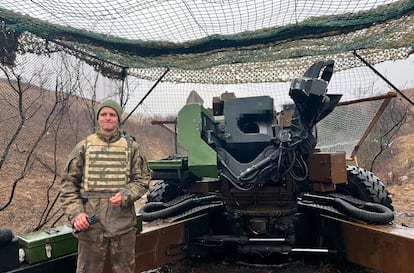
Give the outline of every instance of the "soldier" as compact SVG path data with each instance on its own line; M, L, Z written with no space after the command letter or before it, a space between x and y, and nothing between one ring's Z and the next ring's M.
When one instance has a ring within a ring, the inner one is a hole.
M120 129L120 122L122 111L121 105L112 100L107 100L99 104L97 111L98 128L95 133L90 135L75 146L68 159L62 180L61 197L65 214L76 231L75 235L78 239L78 250L77 273L91 273L102 272L105 262L107 249L111 256L112 269L114 273L131 273L135 271L135 264L136 214L134 204L147 190L150 178L144 157L140 153L138 144L129 137L124 135Z

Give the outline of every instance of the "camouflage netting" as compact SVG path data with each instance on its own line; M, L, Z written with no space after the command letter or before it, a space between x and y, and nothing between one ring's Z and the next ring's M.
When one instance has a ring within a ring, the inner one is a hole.
M356 52L372 65L388 61L405 59L413 52L414 32L414 2L407 0L380 0L360 1L356 0L250 1L215 1L207 0L185 1L108 1L81 0L65 1L18 0L12 1L0 0L0 35L0 53L2 64L18 73L22 80L43 88L99 100L106 97L117 97L126 111L151 117L155 116L176 115L191 91L196 91L203 99L206 107L211 107L212 97L225 92L235 92L237 96L271 95L275 100L276 109L281 110L283 105L291 103L288 93L290 81L304 72L315 61L331 59L335 60L335 73L329 86L330 92L343 94L342 101L364 98L385 94L385 90L377 90L375 84L381 79L353 54ZM366 124L372 116L368 114ZM146 94L154 88L154 93Z
M288 85L283 84L302 74L309 65L321 59L335 59L337 72L365 66L353 55L354 49L372 64L407 58L412 53L414 17L414 2L408 0L344 1L340 0L308 1L177 1L98 1L88 0L60 1L0 0L0 30L4 39L0 39L2 63L9 66L18 65L17 55L34 54L53 58L58 53L70 55L94 68L102 77L122 81L121 95L130 99L125 109L132 110L144 93L168 68L168 72L162 80L167 86L161 84L157 89L168 89L168 97L179 98L194 90L201 93L207 103L216 95L226 91L246 92L249 96L277 92L273 95L280 104L287 103L286 90ZM372 95L373 91L367 91L377 79L367 68L363 73L346 72L336 78L331 85L332 92L349 93L345 98L359 98L359 93ZM182 105L182 101L169 101L165 104L158 98L167 96L160 91L158 96L147 100L147 112L155 108L154 103L161 104L162 114L174 114ZM108 96L106 91L97 98ZM44 66L49 67L46 59ZM175 97L175 91L181 94Z
M268 95L274 98L276 111L293 102L288 95L290 80L299 76L315 61L335 59L335 72L329 85L329 92L343 94L340 107L318 125L320 149L332 151L346 151L348 157L354 156L359 144L366 139L366 129L384 108L385 97L380 97L390 89L379 89L377 83L383 81L356 56L355 52L373 65L388 61L409 60L413 51L414 33L414 1L410 0L198 0L121 0L115 1L76 0L0 0L0 126L4 129L0 139L0 179L3 183L0 192L2 197L0 226L25 221L26 229L39 228L52 218L57 221L62 215L49 194L49 189L59 192L55 183L68 154L77 141L94 129L94 103L110 96L120 102L126 112L150 118L173 120L189 95L196 91L202 98L206 107L211 107L213 97L226 92L234 92L237 97ZM160 147L168 141L158 139L172 134L156 132L146 119L140 119L127 128L135 128L132 134L142 138L147 133L149 139L144 148L154 154L153 147ZM28 204L27 200L38 199L31 190L37 187L43 188L48 187L47 196L39 200L45 205ZM26 204L19 216L7 212L6 207ZM37 222L32 216L43 212L41 221ZM392 126L395 122L386 122L384 126ZM356 104L347 104L352 100L357 100Z
M165 79L172 82L195 83L241 83L287 81L302 71L311 63L320 58L337 60L337 70L344 70L362 65L352 54L353 50L358 50L373 64L407 57L412 52L414 17L414 2L409 0L397 1L384 0L370 1L343 1L337 0L313 1L264 1L260 3L253 1L123 1L112 2L98 1L38 1L20 0L10 1L2 0L0 11L1 29L6 40L6 51L1 52L6 63L13 63L13 52L32 52L43 54L64 50L96 67L103 74L112 78L123 78L123 68L128 69L128 73L142 79L156 80L159 68L168 67L172 69Z

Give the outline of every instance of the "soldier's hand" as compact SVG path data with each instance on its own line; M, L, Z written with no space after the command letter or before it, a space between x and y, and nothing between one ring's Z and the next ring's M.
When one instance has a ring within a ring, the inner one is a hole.
M87 219L88 214L81 212L75 219L73 226L74 227L76 231L83 231L89 228L89 224L90 225Z
M122 202L122 197L120 192L118 192L118 193L110 198L110 202L112 206L119 207L121 206Z

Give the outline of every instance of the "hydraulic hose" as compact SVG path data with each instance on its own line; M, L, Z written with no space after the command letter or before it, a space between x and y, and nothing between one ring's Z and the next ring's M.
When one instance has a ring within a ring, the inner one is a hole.
M381 224L385 224L390 223L394 219L394 215L391 209L381 204L366 202L360 207L355 206L352 204L340 198L334 198L333 203L334 207L335 207L340 211L345 214L351 217L368 223Z
M386 206L382 204L378 203L367 202L352 197L346 196L334 196L336 197L306 193L300 198L304 201L304 206L309 202L326 206L330 206L340 213L351 218L372 224L386 224L392 222L394 218L394 214L392 210Z
M148 222L153 221L157 219L163 219L174 216L189 210L193 208L203 204L210 203L217 200L217 196L211 195L209 196L199 197L188 199L178 203L169 204L161 202L151 202L147 203L140 208L139 212L142 216L143 221Z

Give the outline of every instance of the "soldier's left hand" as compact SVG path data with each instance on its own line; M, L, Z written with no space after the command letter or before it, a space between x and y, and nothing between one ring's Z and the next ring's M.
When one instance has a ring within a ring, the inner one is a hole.
M118 193L110 198L110 202L112 206L119 207L121 206L122 202L122 197L120 192L118 192Z

